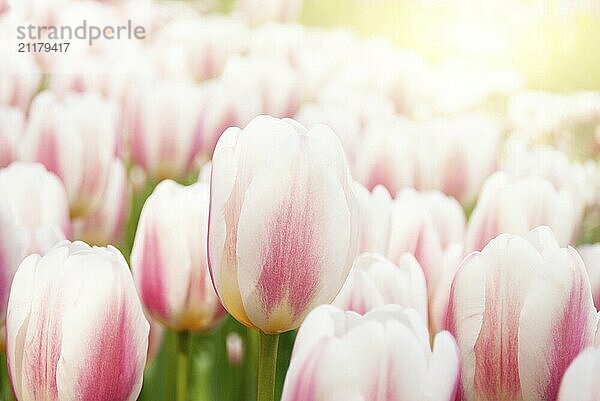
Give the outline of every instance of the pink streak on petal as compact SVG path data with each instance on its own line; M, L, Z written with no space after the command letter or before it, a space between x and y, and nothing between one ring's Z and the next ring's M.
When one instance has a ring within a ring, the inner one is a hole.
M452 282L449 299L446 313L445 328L447 330L457 339L457 327L455 319L455 308L454 301L455 285L455 281ZM455 388L453 397L450 398L450 400L457 401L465 401L464 388L461 379L460 381L461 374L459 371L458 376L457 384Z
M164 320L168 320L169 310L166 299L165 288L163 281L161 258L158 238L158 234L155 228L149 225L145 240L140 264L141 278L140 294L144 304L150 313L154 314Z
M586 298L588 296L588 285L581 272L574 273L574 281L572 285L568 303L560 319L553 328L552 335L553 340L549 345L550 349L548 353L551 359L549 364L550 374L548 380L543 383L539 383L543 395L542 400L556 400L560 384L565 371L573 360L583 349L591 344L592 340L588 335L586 328L589 326L587 305Z
M390 170L390 168L385 161L379 161L373 168L369 176L366 186L369 191L372 191L376 185L382 185L386 187L391 194L395 194L400 189L392 181L391 177L395 177Z
M296 198L288 200L274 216L269 226L269 240L263 251L261 272L258 282L258 293L266 314L270 314L287 296L294 318L302 314L305 310L318 288L320 275L319 266L319 257L314 252L319 240L314 230L315 223L314 208L307 200L302 201ZM291 191L295 198L298 195L297 191Z
M132 325L130 313L126 305L118 305L119 300L115 300L115 304L107 314L97 334L92 340L86 361L82 366L86 367L81 371L77 381L77 389L76 393L78 401L124 401L128 400L137 381L141 367L137 355L139 345L134 343L135 335L135 330Z
M316 399L319 380L319 365L321 361L321 357L326 347L328 339L323 338L316 344L304 361L302 361L302 366L299 367L297 375L294 377L290 386L291 390L286 391L285 401L303 401Z
M443 172L442 185L442 191L447 194L461 200L462 195L466 192L469 169L464 153L457 149L455 149L449 159Z
M44 131L40 137L40 141L37 150L37 161L43 164L47 170L62 178L58 147L56 141L55 133L51 129L46 127L47 128L43 128Z
M520 399L521 389L520 385L518 361L518 340L519 318L522 307L522 301L517 298L506 296L510 293L510 287L517 284L511 283L509 277L501 278L497 276L488 278L486 285L485 309L481 329L477 340L474 346L475 362L474 388L476 393L480 395L482 400L513 400ZM502 291L497 286L505 286L506 290Z
M60 312L53 307L47 308L48 302L45 302L40 309L38 318L34 321L30 321L30 325L28 329L28 333L32 333L32 337L27 341L23 364L24 381L36 400L42 400L53 401L58 399L58 391L56 377L57 366L61 350L62 334L60 325L61 321L55 317L60 316ZM44 299L48 300L51 296L47 293Z

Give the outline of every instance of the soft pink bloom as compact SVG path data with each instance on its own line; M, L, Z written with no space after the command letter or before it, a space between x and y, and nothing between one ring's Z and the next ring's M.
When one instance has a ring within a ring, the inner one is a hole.
M445 317L448 297L453 277L463 257L463 244L465 232L465 218L462 208L456 200L437 191L425 191L419 192L412 189L402 190L394 201L383 186L377 185L371 193L359 184L355 184L355 192L358 199L361 218L360 252L376 252L385 256L395 263L400 263L402 257L405 252L413 254L424 272L427 283L430 328L435 332L442 328Z
M393 196L400 190L407 187L414 187L417 181L416 149L414 143L414 137L417 133L415 124L399 117L394 117L381 120L368 126L362 140L358 145L353 172L353 177L371 191L377 185L384 185Z
M363 316L350 312L345 312L333 306L323 305L311 312L302 324L295 342L290 365L284 384L282 401L328 401L369 400L394 401L400 400L413 401L453 401L459 380L460 365L459 352L454 338L447 332L438 333L435 337L432 350L426 325L414 310L393 305L375 309Z
M600 398L600 388L598 385L598 377L600 374L600 348L596 348L590 347L581 352L573 361L569 366L564 375L561 383L557 401L598 401Z
M196 163L196 159L202 150L201 111L207 99L200 87L190 83L162 82L145 86L137 97L135 105L132 109L131 122L130 150L133 161L144 169L151 176L155 178L179 178L190 172Z
M544 179L551 183L557 191L565 190L572 196L576 211L577 219L581 221L586 207L594 203L595 199L596 179L593 163L584 164L570 160L566 154L549 146L538 146L530 149L525 147L521 142L515 140L507 148L507 156L502 165L503 170L518 178L537 177Z
M581 257L585 265L588 275L595 306L600 310L600 242L592 245L586 245L580 246L577 250Z
M298 18L302 9L303 0L238 0L238 9L242 12L245 17L251 24L256 25L273 21L278 22L291 22Z
M504 172L497 172L487 179L468 223L466 242L466 251L480 250L493 238L502 233L524 235L530 230L541 225L547 225L552 229L559 244L563 246L569 244L575 237L578 224L577 213L578 208L569 192L555 189L550 182L540 178L529 178L517 179Z
M28 53L17 53L16 48L12 45L17 43L12 40L3 39L4 43L0 44L0 77L0 104L3 104L19 108L25 112L28 108L31 100L39 88L42 78L42 73L32 54Z
M145 318L125 258L114 248L92 248L81 242L63 242L44 256L32 255L25 259L15 275L9 300L7 320L7 357L11 383L16 398L22 401L93 400L131 401L136 400L141 388L148 343L149 324Z
M242 339L240 335L236 332L230 332L226 338L226 346L227 356L228 360L231 365L240 365L244 356L244 344Z
M573 248L560 248L550 229L540 226L523 237L503 234L494 239L480 252L475 252L465 259L453 282L447 319L447 328L456 336L463 362L459 400L495 401L499 400L514 401L550 401L556 399L563 374L573 359L585 348L593 343L597 319L587 276L582 260Z
M49 170L61 178L67 191L72 216L81 217L91 214L98 206L106 185L110 168L116 154L118 139L118 115L116 105L103 99L99 95L91 93L81 94L71 94L60 100L51 92L47 91L38 95L33 101L25 134L20 147L21 155L24 160L41 162Z
M241 53L244 48L244 42L248 36L247 29L242 21L229 16L207 15L186 15L171 21L158 32L153 39L151 50L156 59L156 63L164 76L175 79L190 78L198 81L215 78L222 73L227 60L233 55Z
M412 255L407 253L402 256L398 266L378 254L364 253L356 258L351 271L345 284L332 304L346 311L353 311L359 314L364 314L377 307L391 304L395 304L415 309L426 323L428 318L427 309L427 292L425 280L422 269Z
M75 220L73 223L74 237L94 245L105 245L121 241L129 209L130 193L130 189L127 180L127 174L123 162L119 159L114 159L110 167L107 184L104 190L98 207L92 214L87 217Z
M418 169L416 188L421 189L437 189L455 198L465 205L469 205L474 202L486 178L495 171L501 142L501 131L498 125L491 120L475 116L439 119L424 123L420 127L420 134L417 138Z
M60 181L56 176L50 173L41 165L32 163L15 162L8 167L0 169L0 228L0 326L3 328L10 287L15 271L23 259L31 253L44 253L57 242L65 239L70 233L70 226L67 200L65 190ZM1 343L5 342L2 335Z
M8 166L11 162L15 160L17 156L17 151L18 143L23 133L24 125L24 116L20 109L7 106L0 105L0 167Z
M131 256L132 271L142 300L148 313L163 324L174 330L206 330L215 326L225 314L213 287L209 273L206 255L206 245L209 206L209 185L202 183L197 183L191 186L185 187L169 180L160 183L144 204L138 225Z
M282 120L260 115L242 130L235 128L228 129L220 138L212 160L211 205L208 240L209 262L214 285L224 306L240 322L268 333L279 333L297 328L305 316L314 306L332 301L345 281L355 255L358 241L359 216L346 162L340 143L334 133L326 126L316 126L309 130L292 120Z

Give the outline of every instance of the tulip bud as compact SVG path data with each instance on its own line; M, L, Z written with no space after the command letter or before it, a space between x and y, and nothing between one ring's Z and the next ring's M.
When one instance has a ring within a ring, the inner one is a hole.
M383 185L377 185L371 192L356 182L354 188L358 198L361 217L361 232L360 252L379 252L395 263L401 263L402 255L407 252L413 254L426 277L430 329L435 333L443 327L450 288L455 273L463 257L463 245L465 229L465 217L461 206L456 200L437 191L425 191L419 192L412 189L402 190L394 201Z
M0 167L7 167L12 161L16 160L17 145L23 133L24 121L23 113L19 109L0 105Z
M591 347L581 352L573 361L569 366L564 375L561 384L557 401L594 401L598 399L598 386L597 379L600 372L600 349Z
M43 253L70 234L70 226L66 193L59 179L54 175L50 173L41 165L32 163L14 162L8 167L0 169L0 238L0 327L4 326L7 302L11 284L15 271L23 259L31 253ZM0 348L3 348L4 336L1 336Z
M42 162L48 170L60 177L67 191L72 216L79 217L88 215L97 208L106 184L109 170L116 153L118 130L118 117L115 105L92 93L69 95L60 101L52 92L47 91L38 95L33 101L28 124L21 148L23 160Z
M133 274L143 303L151 316L173 330L206 330L213 327L225 313L214 291L208 270L205 247L207 234L209 191L209 186L200 182L186 188L170 180L166 180L159 184L143 206L132 250L131 259Z
M235 332L230 332L226 338L226 348L228 360L231 365L238 365L242 362L244 351L244 346L243 341L239 334Z
M152 48L156 54L158 67L163 70L168 77L176 79L190 77L194 80L205 80L218 77L222 72L226 62L233 55L242 52L245 40L248 36L247 29L243 21L228 16L208 15L187 15L174 19L160 30L153 41Z
M558 191L565 190L572 196L573 202L576 207L576 220L581 220L585 207L593 202L595 188L593 175L585 165L570 160L566 154L554 148L547 146L541 146L531 149L526 149L522 143L515 141L507 146L509 154L502 164L503 169L516 178L537 177L547 180Z
M465 259L453 282L448 310L447 327L456 337L461 353L463 362L460 395L462 400L541 400L556 400L561 379L570 362L586 347L593 343L597 319L585 268L577 252L571 248L560 248L549 227L539 227L523 237L503 234L494 239L480 252L475 252Z
M535 178L514 179L505 172L497 172L487 179L468 223L466 242L466 251L480 250L493 238L502 233L509 233L519 235L524 235L530 230L541 225L547 225L552 229L560 245L564 246L571 242L574 238L577 225L577 208L570 194L565 190L556 190L547 180Z
M127 173L121 160L115 158L112 162L109 170L107 183L102 195L99 206L90 216L74 221L74 227L75 237L94 245L105 245L118 242L122 239L123 231L128 211L130 194L127 179Z
M424 275L421 268L412 255L407 253L403 255L399 266L395 265L380 255L367 253L359 255L356 259L346 282L332 304L348 311L353 311L360 314L364 314L377 307L391 304L395 304L412 308L418 312L424 322L427 322L427 293Z
M178 178L187 174L194 165L196 157L202 149L199 114L202 108L205 97L199 87L188 83L163 82L158 84L146 86L137 98L138 104L133 108L132 124L130 142L131 155L134 162L143 168L151 176L157 179L166 178Z
M358 241L359 216L346 162L339 140L327 126L316 126L309 131L292 120L281 120L266 116L261 116L254 119L244 130L230 128L219 139L212 162L211 194L208 244L209 264L214 285L223 304L234 317L244 324L270 334L295 329L314 306L332 301L345 281L355 255Z
M592 294L596 308L600 310L600 243L597 244L580 246L577 250L583 261L587 271L591 287Z
M363 316L328 305L321 305L309 314L299 330L283 389L282 401L375 400L448 401L453 401L458 383L460 367L459 354L455 339L447 332L437 333L431 349L427 328L414 310L393 305L375 309Z
M442 119L423 124L417 153L419 157L418 166L418 173L419 179L417 185L418 189L437 189L467 205L473 204L486 178L495 171L496 167L501 137L501 132L498 126L490 120L479 117L460 117L449 119Z
M359 252L372 252L384 255L388 255L392 214L392 199L390 194L383 185L376 185L371 192L355 181L354 186L354 190L358 200L360 215L361 219L360 226L360 235Z
M371 191L377 185L384 185L393 196L404 187L413 187L416 183L416 162L415 151L412 137L415 133L414 124L400 118L395 118L391 120L387 119L370 125L363 136L364 140L359 144L354 169L355 179Z
M125 258L114 248L92 248L81 242L65 242L57 246L44 256L31 255L22 262L14 278L8 307L7 324L7 358L12 388L17 399L21 401L74 400L88 401L97 400L134 401L140 392L148 342L149 325L145 318Z

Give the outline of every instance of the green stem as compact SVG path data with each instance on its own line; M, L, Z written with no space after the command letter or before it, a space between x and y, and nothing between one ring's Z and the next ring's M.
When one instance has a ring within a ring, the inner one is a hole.
M275 380L277 356L279 335L270 335L260 332L260 346L258 372L258 382L257 401L274 401L275 397Z
M177 342L176 365L177 378L176 379L176 401L188 401L189 373L189 361L190 341L191 335L189 331L183 331L178 333L177 334Z

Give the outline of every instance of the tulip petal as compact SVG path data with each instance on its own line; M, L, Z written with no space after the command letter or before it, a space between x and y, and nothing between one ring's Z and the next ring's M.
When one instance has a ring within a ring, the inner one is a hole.
M59 398L66 401L99 401L103 400L130 401L136 400L142 385L142 372L145 364L148 341L149 325L145 318L135 291L133 281L123 258L116 250L109 248L103 257L87 254L74 255L68 261L65 267L66 274L70 275L79 281L78 292L74 294L72 308L63 316L61 357L57 369L57 375ZM108 257L112 258L117 267L109 265ZM90 314L99 319L89 319Z
M584 265L574 248L556 250L548 255L536 278L524 303L520 318L519 345L519 368L524 399L552 400L556 398L562 376L570 363L584 348L592 344L596 322L596 314Z
M558 401L600 401L600 388L597 382L600 375L600 351L596 348L588 348L580 353L569 366L562 379L558 396Z

